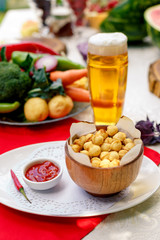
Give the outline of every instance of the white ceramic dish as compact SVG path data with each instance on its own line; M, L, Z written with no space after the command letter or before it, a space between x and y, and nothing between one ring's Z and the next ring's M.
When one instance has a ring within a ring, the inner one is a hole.
M58 141L60 142L41 143L15 149L0 156L0 202L5 205L20 211L41 215L49 216L70 217L78 217L102 215L104 214L118 212L129 208L141 203L153 195L160 185L160 173L159 169L153 161L146 157L143 158L143 162L139 174L137 178L126 191L112 197L104 198L97 198L88 194L74 183L69 176L65 165L64 150L65 141ZM46 157L60 161L63 168L63 173L62 178L59 184L53 188L43 191L38 191L30 189L24 182L21 175L22 168L25 161L30 161L41 157ZM17 190L14 185L10 175L10 169L13 169L24 187L26 193L32 204L29 203ZM118 201L114 203L116 197L116 200L118 196Z
M23 179L28 186L33 189L38 190L46 190L56 186L60 181L62 176L62 168L59 162L56 161L52 159L48 158L41 158L32 161L26 164L24 164L22 171L22 175ZM49 161L53 163L53 164L59 168L59 171L58 175L54 178L48 181L42 182L35 182L28 179L27 179L25 175L27 170L31 167L37 164L41 164L45 161Z

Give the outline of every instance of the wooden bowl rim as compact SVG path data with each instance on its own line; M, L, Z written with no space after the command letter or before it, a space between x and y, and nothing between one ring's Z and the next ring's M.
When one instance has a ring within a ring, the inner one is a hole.
M141 149L139 153L136 158L132 161L126 164L114 167L107 168L103 168L88 166L77 161L73 158L70 156L67 146L67 141L68 143L70 138L69 137L66 141L65 146L65 152L68 157L73 161L79 165L82 165L86 167L86 168L100 170L106 170L121 168L130 164L134 162L143 154L144 150L144 145L142 141Z

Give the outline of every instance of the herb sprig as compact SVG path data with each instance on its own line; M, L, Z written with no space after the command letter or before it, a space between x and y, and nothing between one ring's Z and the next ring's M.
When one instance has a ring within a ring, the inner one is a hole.
M150 120L147 116L147 119L145 120L138 121L135 126L136 128L140 130L141 134L141 138L145 146L146 145L152 145L156 143L160 143L160 124L158 124L154 121L150 121Z

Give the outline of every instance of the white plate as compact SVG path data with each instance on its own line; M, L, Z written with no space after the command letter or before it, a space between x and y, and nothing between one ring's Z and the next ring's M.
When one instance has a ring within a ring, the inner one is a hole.
M64 148L64 141L59 141L57 142L41 143L15 149L0 156L0 202L5 205L21 211L40 215L64 217L76 217L93 216L106 214L120 211L134 206L148 199L158 188L160 184L160 172L158 167L151 160L146 157L143 158L143 162L137 179L124 191L111 197L103 198L96 198L87 193L74 183L69 176L65 165ZM51 190L41 191L36 191L31 189L22 181L21 170L24 162L29 161L38 157L46 157L44 156L59 159L59 160L63 167L63 176L60 184ZM32 202L32 204L26 201L22 194L18 192L14 185L10 175L10 169L13 169L24 187L26 193L28 197Z

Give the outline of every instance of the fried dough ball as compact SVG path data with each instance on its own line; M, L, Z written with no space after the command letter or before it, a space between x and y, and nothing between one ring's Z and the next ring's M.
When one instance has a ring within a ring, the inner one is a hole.
M93 144L99 145L103 145L102 144L104 140L103 136L101 135L96 135L98 134L94 135L93 134L92 140Z
M118 127L116 126L108 126L107 128L107 132L109 136L114 136L118 131Z
M119 156L118 152L114 151L111 151L109 155L109 160L112 161L115 159L119 160Z
M84 137L86 138L86 142L91 141L93 136L93 134L88 134Z
M123 143L124 143L125 146L127 143L133 143L133 140L129 138L125 138L127 139L124 139Z
M114 160L110 162L109 167L116 167L120 165L120 161L116 159L114 159Z
M41 121L45 120L48 116L49 110L48 112L48 107L47 102L43 99L39 97L34 97L36 98L32 98L28 99L24 105L24 114L27 120L30 121L34 122Z
M89 151L89 156L92 157L96 157L100 155L101 151L101 150L100 146L92 144L89 148L88 153Z
M110 161L107 159L105 159L100 162L100 167L103 168L109 168L110 164Z
M76 139L75 139L73 143L76 144L81 145L79 146L83 147L84 142L85 144L86 138L85 136L81 136L80 138Z
M95 135L99 135L103 136L104 140L107 136L108 138L108 135L105 129L101 129L97 131Z
M54 96L48 103L49 112L49 116L52 118L60 118L66 116L72 109L74 104L73 103L72 99L68 96L56 95L58 96Z
M132 142L133 143L127 143L123 148L123 149L128 151L136 145Z
M111 149L111 144L104 142L101 146L101 151L110 151Z
M111 148L113 151L117 151L117 152L121 150L122 145L120 140L115 140L115 141L111 143Z
M92 141L88 141L90 142L85 142L83 146L84 150L87 150L87 152L92 144L93 144Z
M112 144L111 143L114 141L116 140L111 137L107 137L104 142Z
M71 146L74 152L80 152L82 148L80 145L76 144L72 144Z
M93 167L100 167L100 163L101 161L98 157L95 157L91 158L91 163Z
M126 134L122 132L120 132L116 133L113 137L113 139L118 139L116 140L124 141L126 137Z
M123 132L118 132L118 128L115 126L108 126L107 130L106 132L103 128L94 133L90 133L84 136L82 136L74 140L72 147L72 148L75 152L79 152L87 155L90 159L91 163L93 167L108 168L110 168L115 167L120 165L120 161L125 154L133 147L135 146L135 145L132 139L128 138L126 138L126 134Z
M128 151L127 150L123 150L123 149L119 151L119 158L121 159Z
M82 136L79 138L82 143L84 144L86 140L86 137L84 136Z
M109 158L109 154L111 154L107 151L102 151L100 155L100 159L103 160L104 159L108 159Z
M89 156L89 154L87 150L83 150L79 152L85 154L88 156Z

